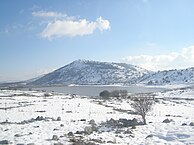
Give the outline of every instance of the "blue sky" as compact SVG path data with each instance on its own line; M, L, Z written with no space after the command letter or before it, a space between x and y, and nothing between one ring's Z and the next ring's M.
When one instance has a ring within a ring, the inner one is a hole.
M29 0L20 0L16 1L8 0L2 0L0 6L0 73L0 81L17 80L23 80L38 76L58 68L78 59L85 59L103 61L125 62L143 67L152 70L159 70L190 67L194 66L194 28L193 30L194 22L194 0L103 0L46 0L41 0L37 1Z

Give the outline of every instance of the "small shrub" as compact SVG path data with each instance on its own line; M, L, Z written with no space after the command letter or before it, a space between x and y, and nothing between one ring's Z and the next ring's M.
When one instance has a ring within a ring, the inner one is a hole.
M110 98L110 94L111 94L109 91L105 90L101 92L100 92L99 96L103 98L102 99L106 100Z

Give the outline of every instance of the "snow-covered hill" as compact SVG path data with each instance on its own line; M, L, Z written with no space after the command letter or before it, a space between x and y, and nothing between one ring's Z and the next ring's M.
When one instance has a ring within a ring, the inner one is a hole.
M97 84L101 85L120 84L132 84L136 83L137 78L141 77L144 75L150 73L147 70L139 67L123 63L114 63L102 62L83 60L78 60L71 63L40 78L34 81L29 83L29 84L34 85L41 85L62 84L67 84L65 85L74 84L82 85L85 84Z
M84 60L77 60L73 62L50 73L39 78L34 80L26 81L27 84L32 85L50 85L63 84L68 85L72 84L81 85L112 85L119 84L123 85L138 84L152 85L183 84L194 84L194 67L184 69L176 70L178 69L171 70L167 70L155 72L149 71L140 67L128 64L122 63L115 63L103 62Z
M151 85L157 85L174 84L189 84L194 83L194 69L193 67L191 68L184 69L176 70L178 69L172 70L159 71L157 72L148 74L139 79L139 83Z

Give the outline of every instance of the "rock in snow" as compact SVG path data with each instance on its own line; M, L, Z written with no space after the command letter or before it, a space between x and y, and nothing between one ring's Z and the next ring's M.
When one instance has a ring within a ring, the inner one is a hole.
M167 119L163 120L163 123L169 123L173 121L171 118L169 121L168 117Z
M1 140L0 143L0 145L7 145L11 143L7 140Z

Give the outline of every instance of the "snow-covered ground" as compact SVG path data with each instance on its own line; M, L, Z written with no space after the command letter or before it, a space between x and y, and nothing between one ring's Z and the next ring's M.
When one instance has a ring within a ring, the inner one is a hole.
M164 98L179 99L194 99L194 86L189 86L185 87L175 88L168 91L158 92L154 94L156 94L158 98Z
M194 127L191 122L194 122L194 99L194 89L190 88L185 89L179 89L161 93L156 93L156 97L160 98L153 107L152 111L147 114L147 125L139 125L134 128L130 127L122 127L110 128L100 125L104 122L108 121L112 118L115 120L119 120L120 118L131 119L135 118L141 121L141 116L129 112L133 110L130 105L131 101L128 99L102 101L98 99L93 99L88 97L67 95L53 93L51 94L35 91L22 91L0 90L0 142L7 139L12 144L28 144L33 143L36 145L53 145L59 143L66 145L74 143L78 138L83 141L98 144L109 144L134 145L167 144L169 145L194 144ZM78 133L83 131L90 125L89 121L93 119L96 122L97 130L89 134ZM163 120L168 118L172 122L168 123L163 123ZM174 98L182 98L181 100L173 99Z

